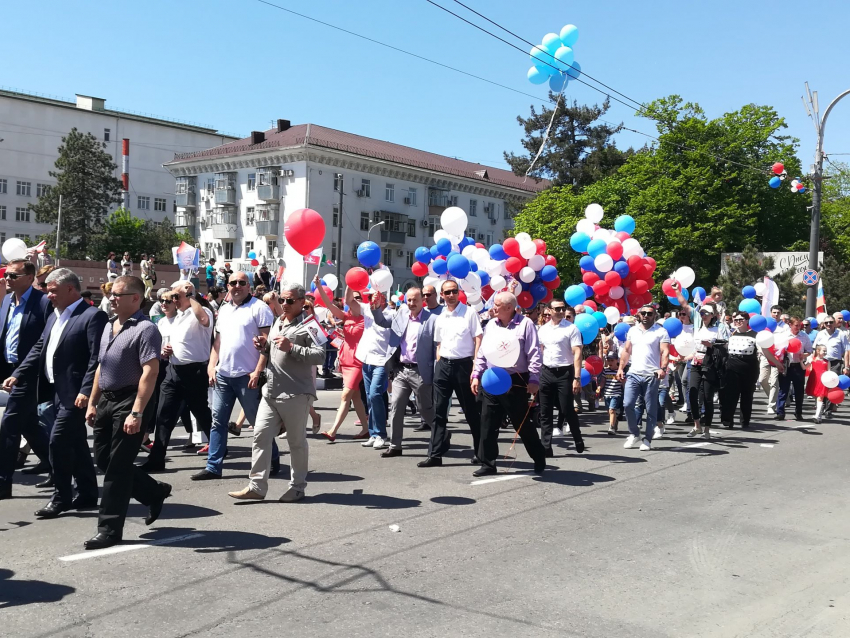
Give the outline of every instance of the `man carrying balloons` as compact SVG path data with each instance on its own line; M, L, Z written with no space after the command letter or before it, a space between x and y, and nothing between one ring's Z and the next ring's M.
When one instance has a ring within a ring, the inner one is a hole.
M795 420L802 421L802 414L805 395L804 388L805 378L804 361L808 354L813 353L813 345L807 334L801 331L801 320L797 317L790 317L787 323L790 329L791 337L785 348L786 358L786 369L785 374L780 375L778 381L779 390L776 411L776 420L785 420L785 409L790 389L793 383L795 403Z
M530 422L531 402L538 391L541 358L536 327L528 318L516 312L517 299L511 292L500 292L494 296L495 318L488 322L476 359L471 385L472 392L482 397L481 426L481 442L477 450L482 466L472 474L479 477L497 473L496 464L498 453L498 433L506 414L534 462L534 471L539 474L545 470L546 454L534 424Z

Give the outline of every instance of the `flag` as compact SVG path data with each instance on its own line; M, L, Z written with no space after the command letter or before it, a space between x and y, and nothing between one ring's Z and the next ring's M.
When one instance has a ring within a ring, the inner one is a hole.
M762 315L766 317L771 317L771 308L779 303L779 290L777 285L770 277L766 276L764 278L765 292L762 298Z
M818 284L816 306L816 314L827 313L825 302L825 297L823 285L823 280L824 279L820 278Z
M199 250L185 242L181 242L180 246L173 250L174 252L175 262L180 269L190 269L194 267L198 267L198 260Z
M309 255L304 256L304 260L306 264L315 265L319 265L323 256L322 247L320 247L307 254Z
M332 260L327 258L327 257L324 253L322 256L322 260L326 265L330 266L334 266L335 264L336 263Z

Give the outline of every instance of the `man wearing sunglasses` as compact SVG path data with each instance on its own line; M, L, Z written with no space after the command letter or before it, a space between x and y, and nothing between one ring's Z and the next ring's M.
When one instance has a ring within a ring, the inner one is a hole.
M839 375L843 374L850 375L850 344L846 333L837 329L834 317L824 314L820 324L822 328L819 332L813 344L813 349L820 345L826 346L826 356L830 369ZM834 406L825 398L824 416L831 416Z
M665 378L668 363L670 338L666 330L656 322L656 310L650 305L645 305L638 311L638 324L629 329L621 354L617 379L624 383L624 409L630 433L624 444L625 449L633 449L640 439L640 435L635 407L639 396L642 396L646 407L646 433L639 450L649 451L654 434L658 404L658 390L660 379ZM623 371L631 363L627 374Z
M427 285L422 288L422 294L425 306L431 314L438 315L442 312L444 306L440 305L439 298L436 288L431 285Z
M4 278L11 293L5 296L0 307L0 316L3 320L0 342L3 348L3 354L0 364L3 379L8 378L18 363L22 361L41 337L50 307L49 301L44 293L32 287L36 273L35 265L27 259L14 259L7 265ZM39 424L37 392L35 387L23 382L14 388L9 397L0 425L0 499L12 497L12 480L22 436L26 440L39 459L39 463L25 473L45 473L50 471L48 432Z

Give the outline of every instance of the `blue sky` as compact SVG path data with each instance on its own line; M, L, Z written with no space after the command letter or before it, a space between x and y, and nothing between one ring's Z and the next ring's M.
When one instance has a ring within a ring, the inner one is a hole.
M521 131L514 117L528 114L532 99L397 53L251 0L147 0L143 2L42 0L37 6L23 2L7 3L3 11L2 86L66 97L81 93L107 98L107 105L208 124L224 131L246 134L251 130L268 128L272 119L310 122L495 166L503 166L502 150L519 150ZM800 158L807 167L814 153L814 130L800 100L805 79L820 95L821 111L839 92L850 87L846 49L846 27L850 22L850 3L838 0L820 0L817 17L798 2L659 0L598 2L463 0L467 4L532 42L570 22L581 29L575 56L586 72L623 93L644 102L673 93L701 104L711 118L750 102L773 105L789 124L788 133L801 139ZM421 0L270 0L277 4L482 76L545 100L545 89L526 81L529 58ZM850 96L831 114L825 151L850 154ZM615 102L606 118L654 135L654 125ZM602 101L603 95L573 82L568 95L586 104ZM618 136L618 146L642 145L646 139L627 132ZM444 6L477 21L453 0L436 0Z

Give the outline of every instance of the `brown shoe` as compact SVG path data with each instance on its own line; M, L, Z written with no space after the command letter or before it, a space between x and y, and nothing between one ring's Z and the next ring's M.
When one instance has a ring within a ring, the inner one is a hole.
M240 500L264 500L265 497L254 491L250 487L246 487L241 490L227 493L229 496L235 499Z

